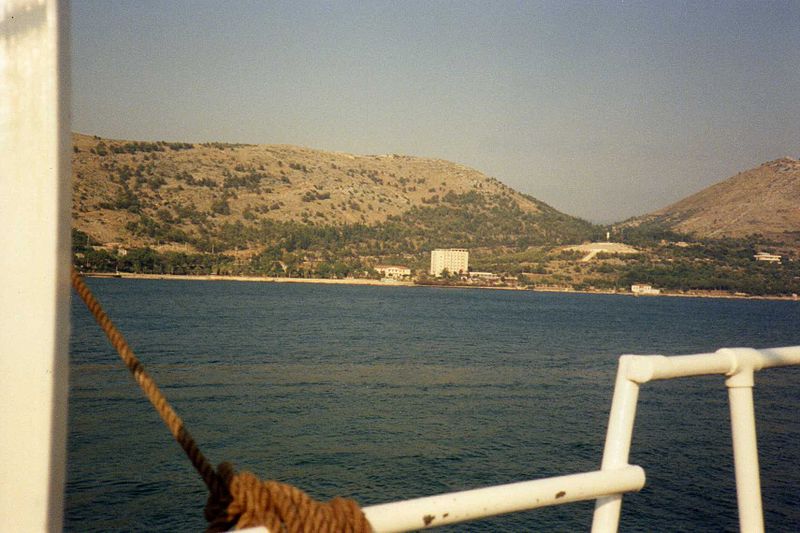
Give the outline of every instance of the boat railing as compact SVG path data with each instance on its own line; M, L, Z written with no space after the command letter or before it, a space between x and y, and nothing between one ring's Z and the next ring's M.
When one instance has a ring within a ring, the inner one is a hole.
M592 529L596 533L614 532L618 529L623 493L639 491L645 484L645 473L641 467L629 465L628 461L640 387L649 381L717 374L724 376L729 400L740 529L747 532L764 531L753 398L754 373L762 369L781 366L800 365L800 346L757 350L749 348L725 348L713 353L675 356L647 355L624 355L620 356L601 467L598 471L547 478L369 506L362 509L376 532L392 532L411 531L484 518L496 515L586 500L596 500Z
M723 375L728 390L740 530L747 533L764 531L753 398L754 372L766 368L800 365L800 346L756 350L751 348L724 348L712 353L674 356L650 355L624 355L620 357L600 470L494 486L369 506L362 509L376 533L413 531L459 523L509 513L587 500L596 500L592 529L594 533L614 532L618 529L623 494L640 490L645 484L645 472L641 467L628 464L629 456L640 386L650 381L708 375Z

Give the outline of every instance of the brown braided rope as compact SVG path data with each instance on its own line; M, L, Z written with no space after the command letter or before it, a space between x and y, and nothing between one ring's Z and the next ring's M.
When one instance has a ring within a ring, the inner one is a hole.
M147 373L121 333L112 322L74 267L71 272L72 286L83 301L141 388L208 487L210 494L205 510L209 531L225 531L233 527L265 526L272 532L302 533L325 532L369 533L373 530L356 501L337 497L326 503L317 502L296 487L273 481L262 481L249 472L235 473L230 463L222 463L218 472L201 452L195 441L154 381Z
M170 405L154 381L147 373L121 333L112 322L81 277L73 268L71 272L72 286L84 302L129 370L176 440L183 449L193 465L200 475L211 493L224 494L225 486L212 465L199 449L190 433L186 429L182 420Z
M210 496L206 511L207 517L216 516L210 522L208 531L225 531L234 524L237 528L250 527L262 525L272 532L301 533L368 533L372 531L371 527L359 506L354 500L336 497L326 503L317 502L301 490L293 486L273 481L262 481L250 472L234 473L232 467L227 463L221 463L219 471L222 477L227 481L232 499L223 512L219 512L221 506Z

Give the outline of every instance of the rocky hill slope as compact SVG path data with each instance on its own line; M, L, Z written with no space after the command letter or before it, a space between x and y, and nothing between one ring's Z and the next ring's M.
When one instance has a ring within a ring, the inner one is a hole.
M634 219L635 224L649 223L703 238L733 237L738 238L760 235L767 239L792 244L800 244L800 160L784 157L738 174L656 212Z
M160 250L206 251L247 250L256 253L270 247L302 248L308 238L371 244L372 255L420 252L435 246L492 246L523 247L534 244L560 244L580 242L598 231L591 224L562 213L475 170L452 162L399 155L352 155L281 145L200 144L111 140L74 133L73 174L73 226L95 243L118 243L128 248L150 246Z

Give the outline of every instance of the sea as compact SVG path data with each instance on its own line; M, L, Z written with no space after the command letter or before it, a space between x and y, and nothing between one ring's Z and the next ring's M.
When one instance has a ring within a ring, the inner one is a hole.
M800 345L800 302L607 295L418 287L389 287L213 281L90 279L86 280L212 462L228 461L261 477L294 484L316 498L351 497L363 505L599 469L618 358L621 354L688 354L738 346L761 348ZM72 300L65 531L203 531L204 485L77 297ZM652 382L642 386L629 462L645 468L646 487L623 498L620 531L738 531L738 524L727 397L723 376ZM767 531L800 531L800 367L763 370L756 375L755 402L765 519ZM580 502L450 526L445 531L588 531L594 502Z

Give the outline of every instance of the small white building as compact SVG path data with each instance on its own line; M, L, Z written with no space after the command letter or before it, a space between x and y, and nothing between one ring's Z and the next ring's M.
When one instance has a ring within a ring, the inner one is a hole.
M636 295L656 295L660 294L660 289L655 289L649 284L644 284L640 283L638 284L633 284L631 287L631 292Z
M469 277L472 279L477 279L485 281L490 281L494 282L502 280L500 276L494 273L490 272L483 272L475 271L473 272L469 272Z
M758 261L781 263L781 256L776 254L772 254L767 252L760 252L756 254L755 253L754 258Z
M94 245L90 247L96 251L106 251L122 257L126 256L128 254L128 250L123 247L121 243L113 242L109 242L102 245Z
M434 249L431 254L431 263L430 274L437 277L441 276L444 271L452 274L454 273L459 274L468 272L468 262L469 254L467 249Z
M374 269L378 272L385 278L394 279L398 280L411 277L411 271L408 267L393 265L377 265Z

